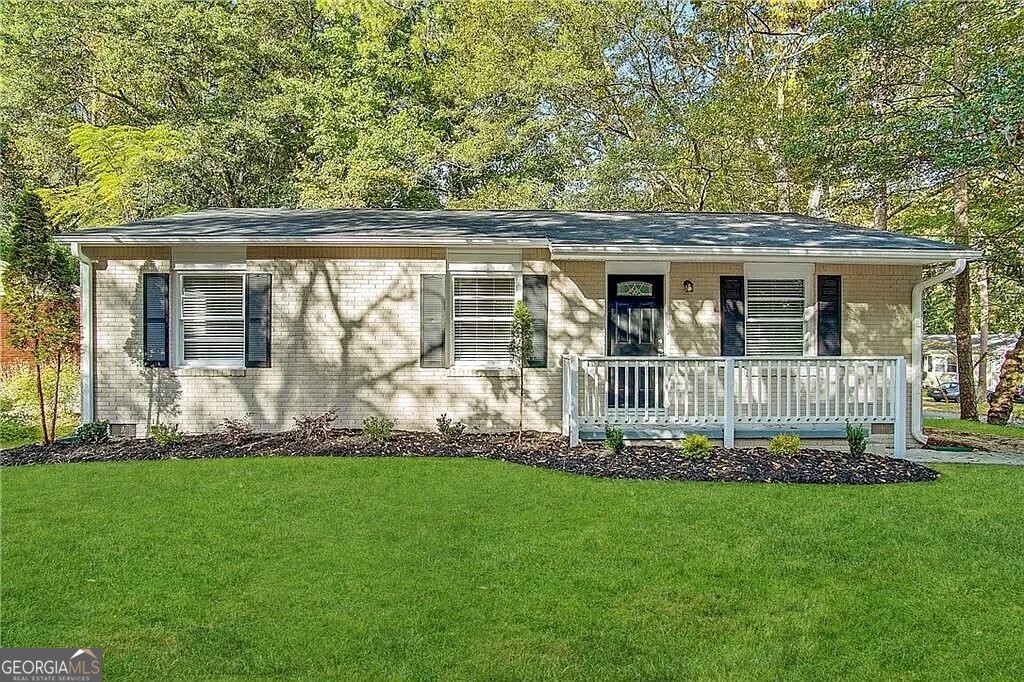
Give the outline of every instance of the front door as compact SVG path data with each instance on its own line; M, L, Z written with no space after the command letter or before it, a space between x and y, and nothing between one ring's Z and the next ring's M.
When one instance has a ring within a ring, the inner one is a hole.
M664 278L659 275L608 275L609 300L608 307L607 351L610 356L631 357L661 356L663 349ZM657 407L661 397L658 390L659 372L649 367L620 367L609 370L609 407L650 409Z

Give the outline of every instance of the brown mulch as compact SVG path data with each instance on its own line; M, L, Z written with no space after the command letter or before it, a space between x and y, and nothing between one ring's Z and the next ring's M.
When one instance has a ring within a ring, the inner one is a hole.
M517 445L515 434L466 434L455 443L444 442L437 434L399 431L386 443L372 442L354 430L332 430L329 439L317 442L300 439L295 432L256 434L235 445L219 434L188 436L179 444L160 446L150 440L111 441L99 444L59 443L50 447L35 445L0 451L0 466L82 462L298 456L361 457L444 457L493 459L596 477L623 479L760 482L835 484L869 484L937 480L938 472L911 461L871 455L856 457L837 451L806 449L793 456L772 456L764 448L714 448L710 456L694 458L684 456L672 445L631 445L619 456L608 454L600 443L587 443L571 449L566 438L558 435L533 432L527 433L522 446Z
M973 450L992 453L1018 455L1024 448L1024 441L1018 438L1012 438L993 435L969 433L955 430L926 428L925 433L928 437L928 447L944 447L948 446L961 447L968 447Z

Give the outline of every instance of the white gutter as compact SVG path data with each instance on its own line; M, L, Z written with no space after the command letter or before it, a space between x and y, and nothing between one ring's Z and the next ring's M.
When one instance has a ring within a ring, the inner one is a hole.
M771 246L657 245L646 246L622 245L552 244L550 248L553 259L566 260L639 260L653 257L665 260L692 259L702 261L786 261L807 260L815 262L861 262L872 260L883 263L901 262L911 264L928 264L962 258L975 260L983 255L979 252L959 249L872 248L787 247Z
M923 360L923 337L924 333L923 312L923 296L925 290L960 274L966 269L968 257L957 258L953 265L938 274L915 285L913 289L912 300L912 361L908 372L911 385L911 435L920 443L927 444L927 438L923 430L922 403L922 382L921 371Z
M80 278L80 353L81 419L84 424L95 421L94 371L94 302L93 270L94 260L84 255L79 243L70 243L70 251L79 260Z
M330 235L306 237L282 236L272 237L216 236L195 236L191 237L167 235L156 236L136 235L92 235L85 232L59 234L54 236L55 241L66 244L101 245L110 246L203 245L288 246L383 246L419 247L500 246L527 248L549 248L548 239L526 238L428 238L412 236L400 236L396 237L364 235L346 236Z

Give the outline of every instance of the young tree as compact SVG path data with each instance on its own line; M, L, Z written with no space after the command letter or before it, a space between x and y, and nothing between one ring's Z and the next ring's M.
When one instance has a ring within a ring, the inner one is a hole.
M31 353L34 365L40 422L44 444L54 443L59 402L61 371L66 361L73 357L77 342L77 304L75 288L75 273L69 253L52 243L50 227L40 199L34 192L23 191L14 208L7 258L8 265L3 274L4 307L10 322L9 342L14 347ZM56 378L49 421L43 382L43 368L54 366Z
M509 350L512 361L519 371L519 413L518 442L521 446L523 435L524 408L525 396L525 369L534 358L533 335L533 322L532 315L521 300L516 306L513 315L511 338Z

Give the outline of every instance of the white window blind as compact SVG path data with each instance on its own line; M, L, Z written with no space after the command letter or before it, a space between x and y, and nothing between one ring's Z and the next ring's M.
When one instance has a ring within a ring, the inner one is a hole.
M750 356L803 356L805 351L805 281L801 279L747 279L745 338L746 336L746 354Z
M454 276L453 281L453 345L454 361L459 362L490 364L510 362L509 348L514 307L516 302L516 280L512 277L484 277Z
M221 274L182 274L181 279L181 357L184 364L240 366L244 363L244 279L243 275Z

